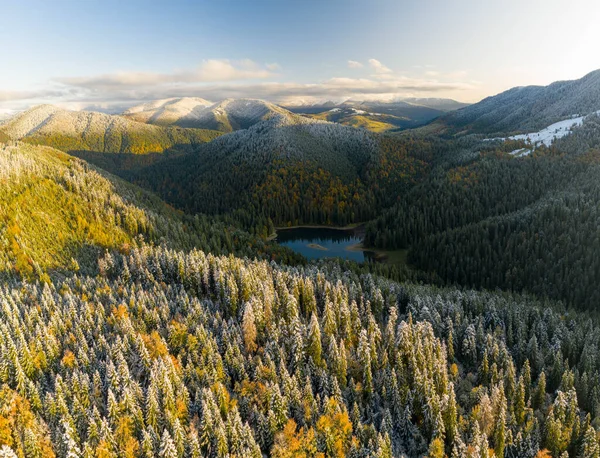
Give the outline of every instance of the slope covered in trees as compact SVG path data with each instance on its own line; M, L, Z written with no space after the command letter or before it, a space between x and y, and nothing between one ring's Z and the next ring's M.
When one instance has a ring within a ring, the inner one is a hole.
M220 135L217 131L154 126L132 121L124 117L94 112L64 110L51 105L41 105L16 115L0 127L3 134L14 140L21 140L28 143L50 146L66 152L73 151L89 151L105 153L124 153L135 154L160 153L166 150L181 151L190 151L194 146L211 140Z
M386 123L398 129L414 128L426 124L448 112L467 106L468 105L449 99L421 98L411 98L392 102L378 101L363 101L347 100L341 103L329 102L285 107L293 112L308 115L317 119L321 119L348 125L357 125L364 123L361 127L365 127L374 130L378 123ZM382 129L382 125L377 128Z
M375 132L383 132L393 130L404 129L414 127L420 123L407 117L400 117L392 115L372 112L368 112L364 110L345 106L342 108L335 108L313 114L307 114L304 116L314 119L323 120L349 126L363 128Z
M199 212L212 214L233 213L248 227L264 227L269 219L276 225L313 224L345 224L367 220L376 216L379 210L394 203L396 197L422 178L427 171L434 147L444 148L438 140L402 139L377 135L358 129L300 118L271 118L248 129L226 135L201 147L193 154L167 161L132 174L122 175L134 182L154 191L173 205L192 213Z
M0 144L0 279L15 272L27 277L39 277L47 272L60 271L89 273L96 271L97 257L107 249L126 251L142 241L158 243L181 249L201 248L216 253L237 253L241 255L273 257L280 259L294 259L282 248L256 239L225 222L200 216L189 217L177 212L149 193L89 166L83 162L55 149L18 143Z
M435 121L432 125L427 127L428 130L447 130L452 133L461 132L495 134L536 131L557 122L575 115L588 115L598 110L600 106L600 69L578 80L556 82L546 87L538 86L516 87L495 96L489 97L478 103L453 112Z
M262 456L282 457L351 456L507 457L532 458L545 447L555 456L594 457L598 449L597 427L600 402L600 369L596 354L600 341L600 329L584 315L565 314L551 305L519 297L401 285L367 275L359 277L331 266L292 268L267 263L145 246L133 249L127 254L108 254L99 261L99 276L67 279L44 285L12 282L0 290L0 384L0 447L5 456L76 456L191 457Z
M488 150L460 165L440 166L423 182L401 198L399 202L366 227L366 245L389 249L410 248L408 259L417 267L439 276L445 282L486 288L533 292L539 295L563 299L569 304L594 309L600 301L598 252L600 248L597 229L600 195L599 179L600 173L598 150L592 147L600 145L600 124L597 117L591 117L569 136L555 142L551 148L539 147L532 156L517 158L493 146L486 146ZM511 143L498 146L509 152L520 146Z

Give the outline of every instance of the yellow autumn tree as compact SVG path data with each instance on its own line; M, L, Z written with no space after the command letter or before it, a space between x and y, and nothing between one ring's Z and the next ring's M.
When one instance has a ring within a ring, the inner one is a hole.
M282 432L278 433L275 438L275 442L270 455L274 458L310 458L317 457L317 450L315 434L313 428L301 428L297 432L297 424L293 419L289 419L286 424Z

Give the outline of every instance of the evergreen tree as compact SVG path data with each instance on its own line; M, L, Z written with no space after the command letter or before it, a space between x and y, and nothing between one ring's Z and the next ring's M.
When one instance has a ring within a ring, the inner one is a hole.
M164 429L160 444L159 455L160 458L178 458L178 455L175 443L174 443L172 438L168 431Z

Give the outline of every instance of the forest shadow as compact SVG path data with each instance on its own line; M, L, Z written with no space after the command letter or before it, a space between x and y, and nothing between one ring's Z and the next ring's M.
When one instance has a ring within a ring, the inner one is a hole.
M189 145L179 144L171 147L161 152L156 152L144 154L122 153L101 152L82 150L68 150L69 154L101 168L113 174L124 177L129 177L134 173L142 169L164 161L177 158L192 153L195 149Z

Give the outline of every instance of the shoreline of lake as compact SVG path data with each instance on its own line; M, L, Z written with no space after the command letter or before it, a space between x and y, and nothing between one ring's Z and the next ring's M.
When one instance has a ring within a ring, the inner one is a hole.
M359 243L345 247L347 251L363 252L363 253L367 252L372 254L373 259L380 262L384 262L388 260L388 252L364 246L363 242L359 242Z
M344 226L322 225L317 225L313 224L303 225L285 226L275 227L275 232L269 235L267 238L268 241L274 241L277 237L277 232L286 230L295 229L327 229L343 231L348 231L355 230L361 228L367 223L362 222L360 223L352 223L348 225Z
M323 225L313 224L303 225L285 226L275 227L276 230L297 229L325 229L346 230L350 230L355 229L360 226L366 223L353 223L345 226Z

